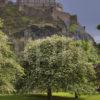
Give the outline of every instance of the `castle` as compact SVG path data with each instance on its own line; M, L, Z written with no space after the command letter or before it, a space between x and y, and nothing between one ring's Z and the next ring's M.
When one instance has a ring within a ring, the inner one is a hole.
M23 9L22 8L24 9L24 7L29 7L38 8L45 7L43 8L50 7L58 7L59 10L62 10L63 9L62 5L55 0L16 0L16 2L19 7L19 8ZM0 6L2 6L3 4L3 6L7 4L9 1L14 1L12 0L0 0Z
M16 1L19 6L23 6L34 7L44 7L42 6L47 7L45 6L49 7L48 6L54 7L55 6L60 6L62 5L56 2L58 1L54 0L16 0ZM3 5L8 3L10 1L14 1L12 0L0 0L0 5L2 5L3 3Z
M53 6L57 3L56 2L55 0L17 0L17 3L22 6L36 7L36 6L40 7L41 6Z
M56 7L60 10L64 9L63 8L62 5L55 0L17 0L17 5L18 5L20 9L22 9L26 7L37 8L45 8L52 7Z
M77 23L77 16L71 16L69 13L64 12L63 7L63 5L57 1L60 1L58 0L16 0L16 4L18 7L20 11L24 11L26 15L37 16L35 15L43 17L42 16L44 17L44 15L49 16L47 17L51 16L55 19L60 19L66 23L64 24L69 24L71 20L75 22L73 23ZM0 5L2 8L2 5L6 5L9 1L14 1L12 0L0 0ZM38 9L39 12L36 12L38 11L34 9ZM42 14L41 10L44 11ZM74 17L74 21L72 18Z
M77 17L75 16L72 16L68 13L64 12L63 7L63 5L57 1L60 1L58 0L16 0L16 4L21 12L22 11L23 11L27 14L25 15L37 16L35 15L40 16L41 16L41 17L45 15L49 17L50 16L51 16L55 19L60 19L66 23L64 24L69 24L71 20L71 18L73 22L74 21L76 23L77 23ZM12 0L0 0L0 5L2 7L1 5L5 5L10 1L14 1ZM38 11L33 9L39 9L38 12L39 10L38 14L36 11ZM41 10L44 11L42 14ZM72 18L73 17L74 17L74 20Z
M15 23L17 23L18 22L14 20L18 20L19 21L15 12L13 12L16 16L13 18L11 19L16 22L13 24L11 23L12 27L13 25L15 29L15 32L12 31L14 34L12 41L14 45L14 48L17 53L23 49L29 39L35 39L42 38L48 36L50 36L56 33L60 35L63 34L63 35L71 37L75 39L90 40L94 41L93 40L93 39L90 35L85 32L85 28L79 24L78 20L77 19L77 15L72 15L69 13L64 12L62 4L60 3L56 0L16 0L16 3L13 5L18 9L16 9L18 12L18 17L20 17L20 14L25 16L25 18L28 17L28 21L30 17L29 25L27 24L26 26L26 23L24 28L24 26L15 27ZM0 0L0 7L5 6L6 4L10 4L8 2L13 0ZM75 32L71 32L69 31L70 25L75 25L77 26ZM16 33L16 28L18 27L19 30ZM21 18L23 18L22 16ZM9 30L9 28L7 29ZM9 31L8 32L9 35ZM22 11L19 11L20 10ZM26 19L25 20L26 22ZM81 33L83 34L80 34Z

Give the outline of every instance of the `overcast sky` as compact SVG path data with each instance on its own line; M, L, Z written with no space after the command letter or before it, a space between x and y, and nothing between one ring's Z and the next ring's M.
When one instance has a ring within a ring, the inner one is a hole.
M86 31L90 33L93 37L95 40L95 41L100 42L100 31L96 30L97 23L98 24L100 24L100 0L57 0L59 1L64 5L64 9L65 11L70 13L72 14L76 14L78 17L78 19L81 25L86 26Z

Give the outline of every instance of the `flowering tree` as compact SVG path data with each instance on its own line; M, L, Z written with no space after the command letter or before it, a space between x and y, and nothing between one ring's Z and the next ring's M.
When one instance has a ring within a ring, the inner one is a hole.
M24 51L24 66L26 74L25 78L24 76L24 81L23 90L28 92L36 90L47 91L48 96L48 100L51 100L52 92L61 91L67 91L74 92L77 98L78 91L81 95L81 93L90 93L94 91L95 91L94 83L95 77L94 65L95 63L96 57L96 53L94 48L90 42L87 42L75 41L69 38L67 38L63 36L53 36L45 39L41 39L34 41L30 41L32 42L28 43Z

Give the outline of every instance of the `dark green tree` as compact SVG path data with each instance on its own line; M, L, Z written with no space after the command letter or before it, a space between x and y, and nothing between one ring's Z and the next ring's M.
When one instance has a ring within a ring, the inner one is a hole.
M100 25L97 25L97 29L100 30Z

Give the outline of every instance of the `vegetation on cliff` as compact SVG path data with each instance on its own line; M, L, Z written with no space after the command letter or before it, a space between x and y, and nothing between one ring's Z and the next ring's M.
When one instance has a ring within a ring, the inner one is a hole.
M7 33L11 33L9 34L19 32L25 29L30 26L35 24L36 26L38 23L38 27L40 24L40 26L44 26L41 24L47 24L49 20L49 24L52 25L53 23L52 19L50 23L50 20L44 19L47 18L45 16L47 15L44 15L45 18L43 19L41 15L36 17L37 16L29 16L24 13L26 12L20 11L19 11L18 7L16 5L8 4L7 6L0 8L0 16L3 20L4 18L4 31ZM36 9L34 10L37 12L38 12ZM41 13L43 13L42 11Z
M16 35L16 33L21 35L22 32L26 30L33 32L31 33L35 33L36 37L38 37L38 33L39 34L41 33L43 37L43 33L45 33L44 36L47 35L47 36L51 34L51 35L53 34L57 34L55 33L60 34L58 33L65 35L72 37L73 37L86 40L92 40L93 42L93 38L86 32L85 32L84 28L81 28L83 27L77 24L79 23L72 23L75 19L74 20L71 16L71 22L67 24L69 24L69 26L67 26L66 22L65 22L59 18L59 17L55 20L52 15L52 9L48 8L49 9L43 9L27 8L23 10L25 11L19 11L18 7L17 6L12 4L8 4L7 6L0 8L0 16L4 21L4 26L3 30L7 33L10 34L15 33ZM47 27L52 27L50 28L52 29L48 31ZM35 28L37 27L37 31L33 29ZM53 32L52 30L53 28L54 30ZM30 12L32 13L29 13ZM82 33L84 34L81 34Z

